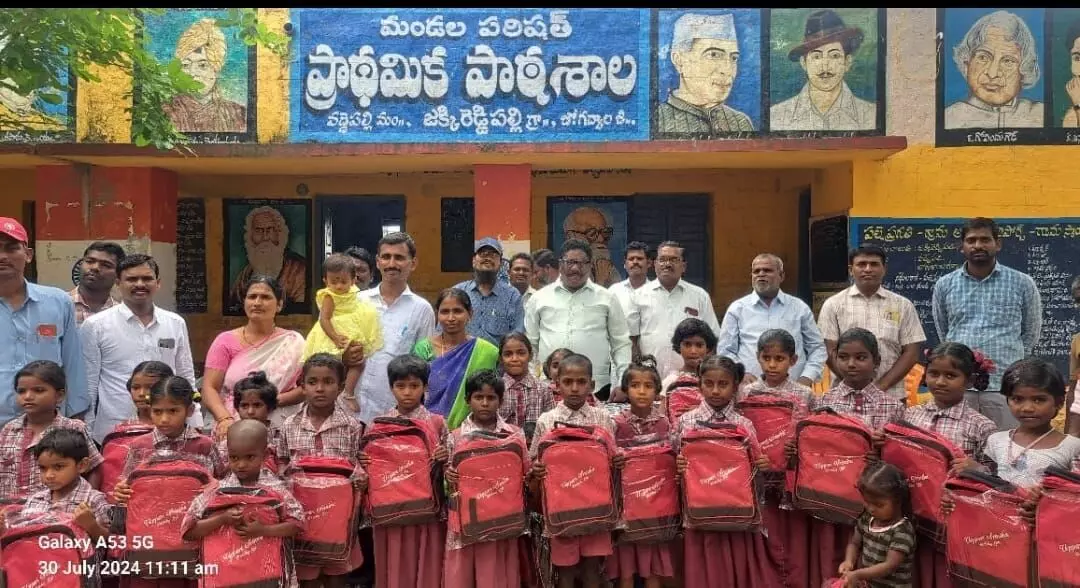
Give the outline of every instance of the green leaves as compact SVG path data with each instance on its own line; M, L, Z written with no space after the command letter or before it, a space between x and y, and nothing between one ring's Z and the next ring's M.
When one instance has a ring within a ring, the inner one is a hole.
M180 62L174 58L162 64L147 48L148 33L145 29L141 15L160 14L166 9L86 9L28 8L0 10L0 85L24 96L36 93L37 99L49 104L61 104L64 94L72 89L69 77L88 82L101 81L92 71L93 66L116 67L132 75L133 87L123 98L133 98L133 106L129 109L132 119L132 141L139 146L152 145L160 149L170 149L188 143L188 138L177 130L163 108L179 95L193 95L201 89L201 84L183 71ZM288 55L289 41L285 35L270 31L253 8L229 8L218 22L225 34L250 46L261 45L277 55ZM3 120L5 125L10 126L17 121Z

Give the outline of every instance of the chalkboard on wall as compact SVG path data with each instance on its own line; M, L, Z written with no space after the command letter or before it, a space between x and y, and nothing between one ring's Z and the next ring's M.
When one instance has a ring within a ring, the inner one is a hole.
M1064 373L1068 375L1068 357L1071 336L1080 331L1080 309L1076 308L1069 289L1070 281L1080 266L1080 218L1056 219L995 219L1001 231L1003 247L997 258L1000 263L1032 276L1040 291L1044 311L1041 338L1034 351L1035 355L1052 359ZM852 244L874 244L884 248L888 256L888 270L884 284L886 288L912 300L919 312L930 347L938 342L931 309L932 288L938 278L958 268L964 261L959 249L961 228L966 219L901 219L853 218L851 223Z
M843 215L812 219L809 229L811 282L815 287L834 285L846 285L848 281L847 259L848 251L848 217Z
M177 312L192 314L206 313L208 296L206 260L205 201L200 198L182 198L177 200L177 278L176 292Z
M474 212L475 202L473 198L463 197L459 198L441 198L441 272L471 272L475 235Z

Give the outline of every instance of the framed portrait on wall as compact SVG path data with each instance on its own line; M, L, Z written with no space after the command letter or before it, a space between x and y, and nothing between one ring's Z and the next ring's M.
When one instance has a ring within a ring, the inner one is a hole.
M607 287L624 279L622 268L627 241L628 203L626 198L612 197L550 197L548 201L549 246L558 256L561 245L568 239L580 239L589 243L592 251L593 281L602 286Z
M223 255L225 266L223 309L226 316L243 316L244 286L252 275L269 275L277 278L285 293L285 303L282 314L310 314L312 310L309 294L312 282L311 268L311 201L304 199L223 199L223 213L225 234Z

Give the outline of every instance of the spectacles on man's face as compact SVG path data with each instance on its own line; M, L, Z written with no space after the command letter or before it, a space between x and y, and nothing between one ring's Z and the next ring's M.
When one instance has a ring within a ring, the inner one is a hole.
M682 262L682 257L658 257L656 261L659 264L667 265L665 264L674 264Z
M588 266L591 262L587 260L572 260L564 258L559 260L563 265L569 268L582 268Z
M606 241L612 237L614 228L610 227L599 228L593 227L583 231L581 230L569 230L568 232L574 233L580 235L585 236L588 241L595 242L602 235Z

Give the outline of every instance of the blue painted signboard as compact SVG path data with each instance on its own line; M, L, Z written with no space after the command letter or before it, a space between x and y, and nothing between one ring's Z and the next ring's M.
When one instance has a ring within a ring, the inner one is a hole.
M294 55L290 70L291 102L290 139L294 142L481 142L646 141L650 131L650 11L646 9L406 9L293 9Z

